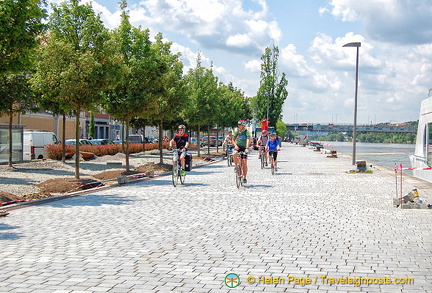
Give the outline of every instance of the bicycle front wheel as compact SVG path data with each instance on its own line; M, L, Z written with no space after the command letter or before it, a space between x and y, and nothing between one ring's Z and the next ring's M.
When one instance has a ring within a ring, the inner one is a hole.
M174 187L178 186L177 185L178 178L179 172L178 164L177 161L173 163L172 172L172 182Z
M270 159L271 165L271 174L274 175L275 174L275 170L274 161L273 159Z
M243 176L242 171L240 166L235 167L237 168L236 173L236 185L238 189L239 189L242 184L242 178Z
M230 153L227 157L227 164L229 168L232 164L232 156Z
M180 172L181 168L180 166L179 169L179 176L181 184L184 184L186 175L186 173L185 171L183 176L181 173L183 172L181 170Z
M265 153L264 151L261 155L261 169L264 169L265 161Z

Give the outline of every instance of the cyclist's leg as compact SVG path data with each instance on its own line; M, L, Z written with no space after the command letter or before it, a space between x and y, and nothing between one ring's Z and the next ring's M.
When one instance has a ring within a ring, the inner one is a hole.
M243 168L244 179L248 178L247 177L248 166L247 165L247 155L245 154L243 158L242 156Z
M182 152L180 156L180 159L182 170L185 170L185 160L186 152Z
M276 151L274 151L273 155L274 161L274 165L276 169L277 166L277 158L278 152Z
M234 164L237 169L238 163L238 154L236 150L234 150L233 154Z
M267 167L269 160L270 162L270 157L269 152L267 149L266 156L266 165Z

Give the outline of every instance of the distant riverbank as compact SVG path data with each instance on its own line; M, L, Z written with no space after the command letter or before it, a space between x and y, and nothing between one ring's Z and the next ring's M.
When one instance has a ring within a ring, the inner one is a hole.
M409 155L414 153L415 144L401 144L379 143L368 143L356 142L356 159L361 159L394 169L395 164L399 165L401 164L405 167L410 167ZM326 149L332 149L341 154L346 154L352 156L353 146L352 142L345 142L323 141Z

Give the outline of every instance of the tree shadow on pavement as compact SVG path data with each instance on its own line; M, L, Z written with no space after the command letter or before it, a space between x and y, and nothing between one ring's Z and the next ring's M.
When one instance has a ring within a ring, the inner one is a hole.
M15 240L22 237L23 236L19 233L7 232L4 231L15 229L21 228L18 226L12 226L7 224L1 223L0 224L0 241L3 240Z
M243 187L248 188L269 188L274 187L273 185L261 184L253 184L247 183L247 185L243 185Z
M34 181L30 179L18 178L12 178L4 177L0 177L0 180L1 184L12 185L34 185Z
M65 208L73 206L92 206L113 205L124 205L129 204L136 201L144 200L146 199L133 199L123 196L112 194L90 194L88 195L76 196L59 200L52 201L44 204L49 206L61 208Z

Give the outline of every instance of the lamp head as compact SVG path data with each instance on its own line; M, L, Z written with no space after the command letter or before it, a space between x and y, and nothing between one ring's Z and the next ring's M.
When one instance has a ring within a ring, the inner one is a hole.
M361 47L361 42L350 42L352 43L348 43L344 45L342 46L344 47Z

